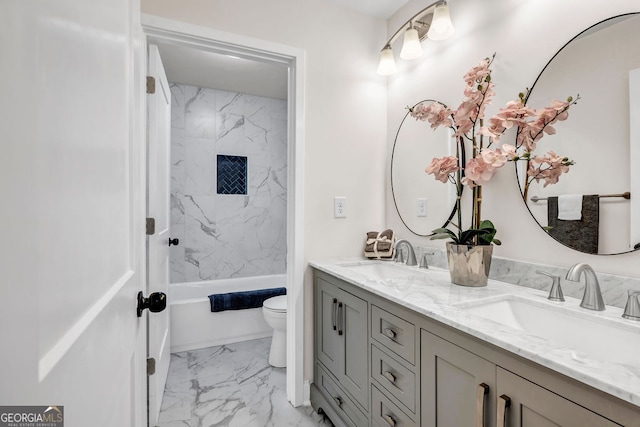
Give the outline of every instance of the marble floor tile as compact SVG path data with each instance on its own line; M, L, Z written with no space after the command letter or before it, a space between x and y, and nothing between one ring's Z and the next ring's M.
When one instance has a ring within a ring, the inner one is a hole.
M286 399L286 369L270 367L267 360L271 338L260 339L172 354L167 382L165 389L158 427L192 427L233 426L254 427L321 426L332 427L331 422L314 412L311 407L293 408Z

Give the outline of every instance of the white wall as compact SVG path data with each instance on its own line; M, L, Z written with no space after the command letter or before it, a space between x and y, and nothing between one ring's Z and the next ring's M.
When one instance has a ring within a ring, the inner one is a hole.
M385 79L376 75L378 53L387 38L384 21L341 8L325 0L180 0L146 0L141 2L143 12L300 48L306 50L305 124L305 260L362 254L366 232L384 227L384 190L386 159L386 94ZM308 270L305 276L305 378L313 378L312 285L311 274ZM347 196L348 215L346 219L333 219L333 196Z
M449 3L456 32L453 38L442 42L428 42L424 44L425 56L411 63L399 61L399 72L388 80L388 153L391 149L392 137L405 112L405 106L425 98L434 98L457 107L462 99L463 74L483 58L496 52L493 77L497 94L487 113L492 114L521 91L530 86L549 59L571 38L588 27L604 19L617 14L640 11L640 0L612 0L607 2L570 0L560 2L551 0L485 0L481 2L473 0L453 0ZM567 248L549 238L531 217L522 200L512 168L505 168L483 189L483 216L492 219L498 229L503 245L495 248L494 254L507 258L562 267L568 267L576 262L588 262L598 271L640 278L640 274L634 265L640 258L638 253L610 256L586 255ZM396 213L387 183L387 224L395 228L398 234L422 245L441 247L444 243L414 236L403 226ZM426 6L429 2L413 0L389 20L388 27L390 34L411 15ZM563 131L559 124L558 133ZM431 159L425 159L426 166Z

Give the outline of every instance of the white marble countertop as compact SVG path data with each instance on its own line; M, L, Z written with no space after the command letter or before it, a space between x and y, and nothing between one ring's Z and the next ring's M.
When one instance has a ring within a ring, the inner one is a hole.
M344 258L309 262L311 266L433 319L584 383L640 407L640 354L617 354L618 361L614 362L601 356L595 356L521 330L515 329L467 312L463 307L487 299L499 299L506 296L531 300L540 305L548 305L555 310L560 310L603 323L614 324L638 337L636 343L640 343L640 323L621 318L623 309L607 306L606 311L596 312L579 307L580 300L566 296L566 302L552 302L547 299L547 292L489 279L487 287L469 288L451 284L448 271L434 268L428 270L411 267L389 261L370 261L363 258ZM381 269L382 275L376 276L374 272L352 267L363 264L377 263L387 265ZM384 270L389 264L402 269L400 276ZM587 328L588 339L599 340L598 336L589 337ZM619 344L629 347L629 342Z

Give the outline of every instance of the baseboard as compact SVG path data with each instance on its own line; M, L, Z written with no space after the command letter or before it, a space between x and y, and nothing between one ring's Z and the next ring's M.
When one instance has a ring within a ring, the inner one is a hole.
M266 338L272 336L272 331L266 331L268 332L263 332L233 337L222 339L203 341L170 347L170 353L176 353L211 347L229 344L257 339Z
M310 393L311 381L309 380L304 380L303 383L303 406L311 406L310 397Z

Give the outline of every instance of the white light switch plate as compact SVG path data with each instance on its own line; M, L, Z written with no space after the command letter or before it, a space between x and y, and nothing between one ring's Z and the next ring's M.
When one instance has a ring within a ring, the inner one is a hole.
M334 217L337 218L346 218L347 214L347 201L346 197L334 197Z
M418 198L417 201L417 216L420 217L427 217L427 199L425 198Z

